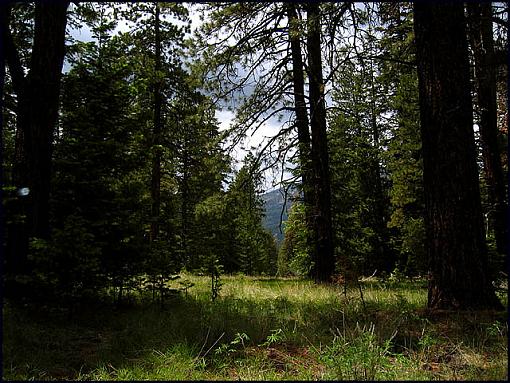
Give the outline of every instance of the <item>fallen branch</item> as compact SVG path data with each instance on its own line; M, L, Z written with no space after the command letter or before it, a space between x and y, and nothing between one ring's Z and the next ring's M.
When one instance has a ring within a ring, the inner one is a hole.
M359 281L363 282L369 280L369 279L374 277L376 274L378 270L376 269L372 275L368 277L363 278Z
M219 341L224 335L225 333L224 331L220 336L206 352L202 357L202 358L206 358L205 357L210 351Z

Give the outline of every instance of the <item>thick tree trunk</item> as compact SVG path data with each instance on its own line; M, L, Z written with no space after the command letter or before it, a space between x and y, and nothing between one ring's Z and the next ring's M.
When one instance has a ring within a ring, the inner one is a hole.
M497 249L501 254L507 254L508 247L507 245L508 235L506 210L507 206L505 195L505 184L498 141L495 64L493 59L494 55L494 46L492 28L492 10L491 3L467 3L469 18L469 37L474 54L476 98L480 116L478 122L482 147L485 180L487 185L488 201L490 206L489 217L490 229L494 230Z
M469 67L463 3L428 4L417 1L414 5L415 29L417 53L424 176L424 189L426 209L425 223L430 270L428 306L435 309L501 308L488 275L487 264L487 255L481 206L474 136L472 122L472 107L469 80Z
M152 214L151 229L151 241L157 241L159 232L160 208L161 162L161 119L162 105L161 82L160 74L161 68L161 47L160 24L160 13L159 4L155 3L155 73L154 88L153 135L152 145L153 153L151 188L152 207L151 216Z
M296 120L295 124L297 129L300 166L302 183L303 199L305 207L305 214L306 226L308 230L307 242L310 253L311 259L317 259L316 248L314 241L313 211L315 202L313 179L311 164L311 144L308 115L305 98L304 81L304 69L300 38L299 22L295 3L287 3L287 12L289 23L289 36L292 58L292 67Z
M50 189L52 145L54 130L58 115L60 81L64 55L65 41L66 17L68 2L50 3L36 3L34 38L30 70L25 79L16 50L9 33L4 34L6 51L10 71L18 98L17 113L17 152L13 175L15 186L19 188L28 188L29 194L19 201L20 211L26 214L25 223L9 229L9 251L11 264L16 272L26 271L26 260L29 237L48 238L50 233L49 220L49 197ZM3 26L4 30L8 32L7 26Z
M335 267L332 234L331 199L326 123L326 116L324 94L324 84L322 72L321 43L321 33L319 9L319 3L308 3L307 8L307 25L308 33L307 37L309 82L309 89L312 145L311 149L315 191L315 207L314 211L316 255L314 266L312 271L316 282L330 282Z
M32 54L31 68L28 78L28 92L32 93L25 101L26 114L30 116L24 131L24 145L27 156L31 181L33 188L33 236L47 238L49 234L49 199L51 172L52 143L58 114L60 82L65 50L65 41L66 17L68 2L51 4L42 3L36 5L34 43Z

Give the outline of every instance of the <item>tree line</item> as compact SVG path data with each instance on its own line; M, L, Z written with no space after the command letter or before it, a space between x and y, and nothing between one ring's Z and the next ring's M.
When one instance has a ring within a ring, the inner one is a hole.
M194 6L205 20L190 38L190 5L173 3L114 4L61 2L53 4L38 2L1 5L3 58L2 190L7 231L4 242L7 292L12 295L57 292L72 297L113 290L119 300L125 290L146 283L153 291L182 270L255 274L299 274L328 283L339 273L347 280L377 272L428 275L430 308L500 308L492 282L506 266L507 240L506 140L508 121L506 103L507 7L497 4L353 3L213 3ZM288 167L293 177L280 183L283 190L298 187L280 251L271 235L262 228L261 173L277 166ZM235 170L230 150L271 119L282 123L278 132L247 155L240 170ZM214 110L230 102L236 117L229 129L220 131ZM89 42L74 41L69 31L87 25L95 38ZM117 30L121 23L129 24L128 31ZM62 75L64 58L70 69Z

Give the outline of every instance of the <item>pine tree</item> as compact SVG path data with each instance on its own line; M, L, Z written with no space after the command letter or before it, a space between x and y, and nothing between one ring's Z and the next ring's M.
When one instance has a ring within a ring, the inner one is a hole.
M180 86L176 96L169 106L168 123L172 131L165 141L165 145L172 148L174 165L173 166L177 195L177 209L179 219L178 226L181 258L189 269L194 269L199 266L198 251L192 243L199 239L199 233L196 229L193 218L196 206L208 198L222 192L223 183L230 168L230 160L221 147L221 141L223 137L219 132L218 122L214 116L214 109L209 99L196 90L192 89L192 85L188 79Z
M255 157L250 152L243 161L244 165L237 174L234 181L230 187L228 193L227 201L233 212L233 227L235 239L232 256L235 260L230 263L238 264L238 270L248 275L267 273L273 273L276 260L274 238L262 227L263 205L260 195L261 177Z
M388 111L387 86L382 80L380 72L381 62L375 59L381 54L375 38L376 18L367 10L357 15L358 27L363 26L363 35L355 41L343 41L338 51L349 51L355 43L362 52L352 57L345 55L338 58L342 60L342 65L333 75L334 85L332 95L334 106L330 117L329 148L331 163L331 184L333 203L333 226L335 230L336 252L343 255L338 268L340 273L351 272L366 274L391 271L394 266L394 255L389 244L389 234L386 226L389 218L389 202L388 195L389 181L387 164L383 152L387 144L388 128L384 118ZM348 268L354 270L342 270Z
M308 276L313 266L313 261L308 250L308 239L307 226L305 223L305 208L304 204L297 202L292 205L288 219L285 223L284 230L284 240L279 250L278 257L278 275L283 276L290 274L301 276Z
M55 174L52 191L52 219L55 237L48 246L56 255L45 264L43 258L39 267L48 267L57 272L57 287L66 291L93 290L111 283L117 287L122 286L127 278L141 272L144 250L142 224L141 203L144 186L139 171L144 159L138 138L138 121L134 120L130 102L133 96L128 79L132 74L126 52L128 47L121 37L110 38L107 34L115 25L107 26L107 20L99 20L92 29L103 36L96 41L83 45L73 59L73 67L65 77L63 84L61 130L56 146L54 158ZM67 243L74 244L75 248L70 254L64 249ZM79 246L70 234L84 239Z
M418 101L418 84L415 60L414 37L412 19L412 7L402 4L381 3L379 11L382 36L378 43L385 58L381 63L381 81L386 84L389 96L387 108L390 113L387 120L388 130L390 134L387 151L383 153L387 166L391 187L389 191L391 206L391 215L387 225L392 231L391 242L398 254L396 262L399 270L408 274L423 273L427 270L426 260L423 216L424 210L423 181Z

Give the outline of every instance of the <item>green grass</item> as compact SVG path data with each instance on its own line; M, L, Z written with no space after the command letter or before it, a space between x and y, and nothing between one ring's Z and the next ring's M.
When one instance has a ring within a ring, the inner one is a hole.
M116 311L107 304L78 309L70 319L65 311L4 305L3 378L9 380L239 380L340 380L345 379L368 380L506 380L508 375L507 360L507 312L451 312L429 313L425 310L426 290L423 281L386 284L376 280L366 281L363 286L363 303L357 289L349 289L345 295L341 287L316 285L305 280L225 276L219 298L211 303L208 277L184 276L195 284L187 293L168 301L162 311L158 305L139 301L131 306Z

